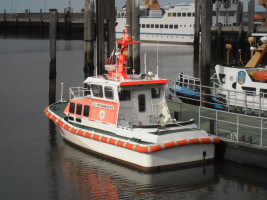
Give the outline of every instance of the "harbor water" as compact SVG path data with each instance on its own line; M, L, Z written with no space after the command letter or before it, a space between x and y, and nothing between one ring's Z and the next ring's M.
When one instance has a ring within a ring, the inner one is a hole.
M0 97L1 106L0 127L0 199L6 200L21 199L35 199L46 200L69 199L73 200L78 199L256 199L260 200L267 199L267 169L255 168L220 160L212 164L205 166L152 173L145 173L134 170L74 147L63 140L55 126L44 114L44 109L48 106L49 98L49 40L0 39L0 86L1 90ZM159 73L160 77L174 80L179 72L184 72L189 75L193 75L193 46L187 46L156 44L141 44L141 62L144 63L144 53L147 53L147 71L157 72L157 47L158 53ZM57 91L56 100L60 100L60 84L64 83L63 99L68 100L68 87L83 86L83 41L67 41L59 40L57 44Z

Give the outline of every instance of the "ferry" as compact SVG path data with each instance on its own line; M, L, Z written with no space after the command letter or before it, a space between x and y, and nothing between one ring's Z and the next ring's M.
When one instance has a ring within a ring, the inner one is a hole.
M126 67L127 56L124 51L129 45L140 41L133 41L128 37L126 28L126 32L121 40L116 42L118 45L115 62L108 63L105 67L107 74L89 77L83 82L87 87L78 87L69 89L70 95L69 101L60 101L49 106L45 110L45 115L55 123L64 139L80 147L110 159L144 171L150 171L177 166L185 166L197 164L203 164L213 160L215 155L215 144L220 142L219 138L209 134L206 131L199 129L193 120L183 121L178 121L172 118L169 111L165 97L165 91L167 88L168 80L158 78L158 75L151 72L144 74L127 74L128 67Z
M140 6L140 40L143 42L151 42L187 44L193 44L194 39L195 3L182 3L174 5L168 5L161 9L158 0L144 0L142 6ZM216 25L216 20L223 26L233 26L238 25L237 23L240 10L240 6L241 2L237 0L233 0L222 3L214 4L213 7L213 18L212 16L213 25ZM124 6L122 10L117 12L117 16L116 37L120 39L123 35L123 31L126 24L126 6ZM216 19L216 12L218 12L218 16Z

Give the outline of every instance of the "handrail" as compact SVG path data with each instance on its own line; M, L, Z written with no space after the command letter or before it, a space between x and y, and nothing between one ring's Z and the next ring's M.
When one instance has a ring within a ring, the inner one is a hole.
M90 90L88 88L78 87L73 87L69 88L69 100L73 99L74 98L81 97L90 96Z

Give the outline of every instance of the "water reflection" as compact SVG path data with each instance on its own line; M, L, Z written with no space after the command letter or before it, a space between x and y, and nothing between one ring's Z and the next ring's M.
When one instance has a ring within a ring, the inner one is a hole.
M107 197L111 199L123 198L133 196L137 198L144 198L148 193L153 196L156 196L164 191L180 191L184 192L188 191L194 195L195 195L194 191L202 188L210 184L217 182L214 175L214 167L213 165L202 167L198 167L173 171L169 171L157 173L145 173L133 170L128 168L111 162L79 150L66 143L63 152L64 171L67 182L69 197L74 198L79 198L88 199L92 198L97 199L106 199Z

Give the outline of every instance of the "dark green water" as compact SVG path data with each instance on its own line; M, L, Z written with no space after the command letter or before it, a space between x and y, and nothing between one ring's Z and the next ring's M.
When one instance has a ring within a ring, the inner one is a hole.
M0 127L0 200L24 199L133 199L267 199L267 170L248 167L224 161L218 161L214 165L152 174L147 174L135 171L75 148L63 141L58 131L44 114L44 110L48 103L49 40L24 40L0 39L0 100L1 104ZM68 87L82 86L83 76L83 43L79 41L58 41L57 46L57 101L60 97L60 83L64 81L64 98L68 100ZM159 73L162 78L175 79L178 72L184 72L192 76L193 46L159 45ZM147 52L147 68L156 72L156 53L157 46L152 44L142 44L142 53Z

